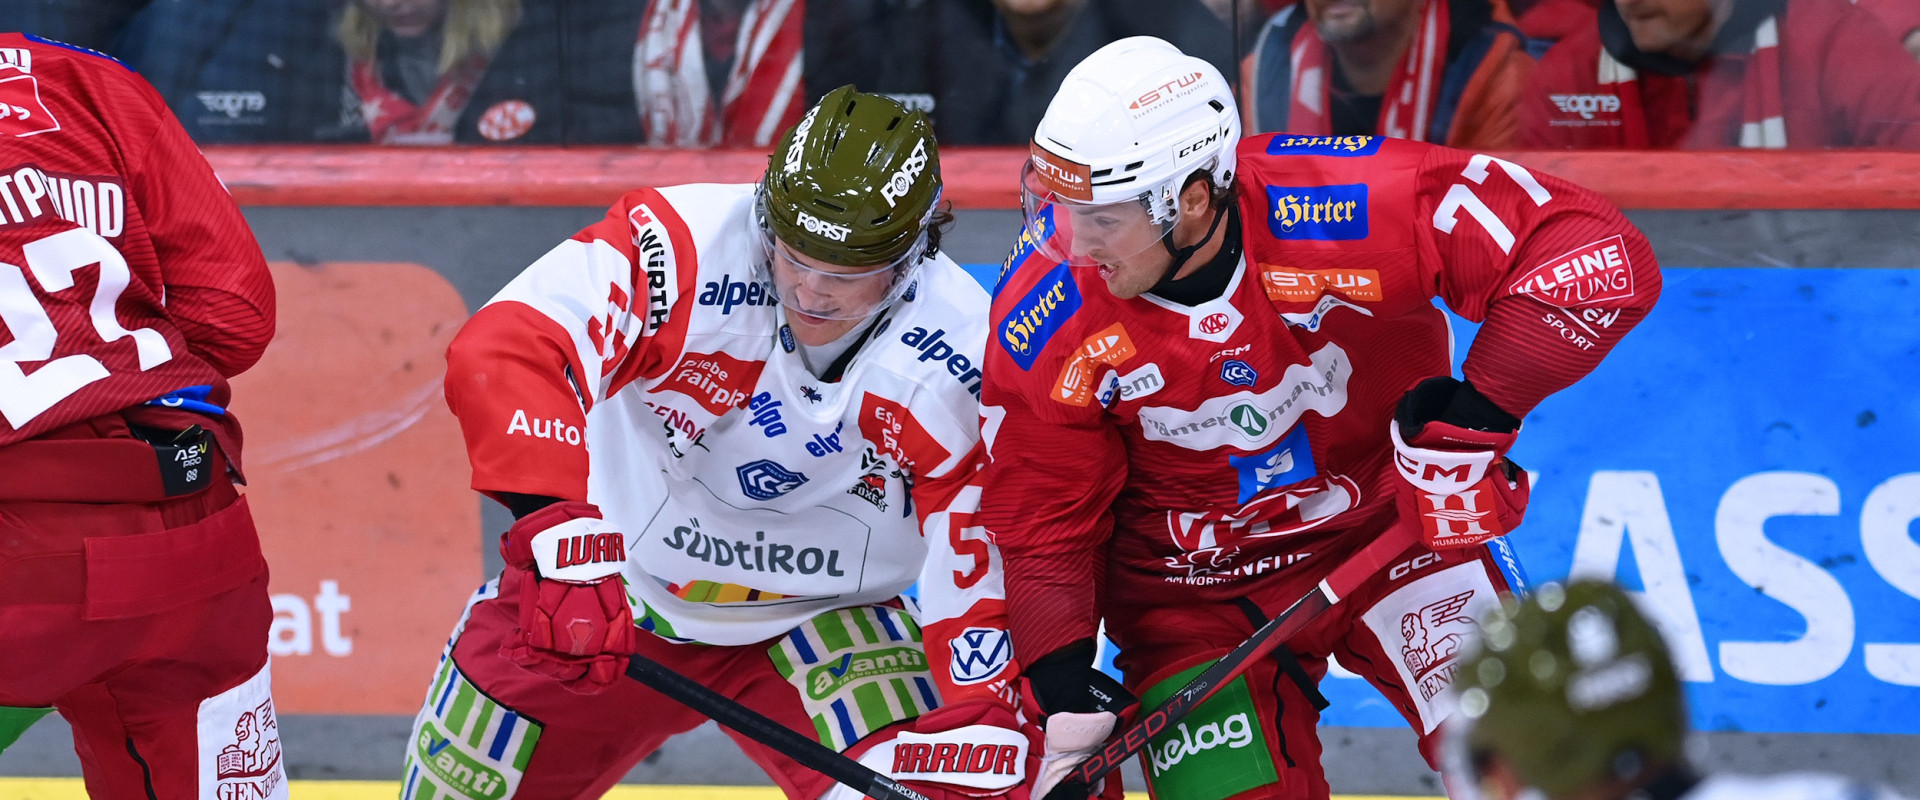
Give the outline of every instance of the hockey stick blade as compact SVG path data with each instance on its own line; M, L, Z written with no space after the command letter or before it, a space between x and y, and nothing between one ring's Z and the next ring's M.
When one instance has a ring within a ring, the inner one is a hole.
M628 676L733 730L876 800L930 800L926 796L697 682L639 654L632 654L626 672Z
M1181 719L1261 657L1309 625L1318 616L1341 601L1352 590L1416 543L1413 526L1395 526L1348 557L1315 587L1167 699L1116 735L1100 750L1076 768L1042 800L1081 800L1100 779L1145 747L1151 738Z

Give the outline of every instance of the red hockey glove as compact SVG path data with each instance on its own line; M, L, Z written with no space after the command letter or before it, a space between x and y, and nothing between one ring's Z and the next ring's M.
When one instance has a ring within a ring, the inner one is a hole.
M1008 706L991 700L974 700L935 709L915 720L912 731L899 734L891 744L882 744L861 760L935 800L994 797L1010 800L1040 800L1029 792L1040 767L1040 731L1031 724L1022 725Z
M507 565L501 588L503 594L516 590L520 613L519 635L502 646L502 655L525 669L560 680L567 689L582 694L596 694L620 679L634 647L634 625L620 569L626 557L623 534L609 530L596 506L582 502L558 502L520 518L501 538L501 551Z
M1108 738L1138 710L1138 699L1116 681L1092 665L1096 649L1091 639L1082 639L1042 657L1024 671L1021 682L1023 703L1040 713L1044 750L1032 789L1032 800L1044 800L1073 770L1106 745ZM1107 800L1121 800L1124 791L1117 771L1106 776L1089 794Z
M1396 467L1403 478L1397 500L1401 516L1420 524L1423 541L1430 549L1464 548L1506 534L1521 523L1530 492L1528 475L1504 455L1516 438L1521 421L1498 408L1469 384L1450 377L1434 377L1421 382L1401 399L1390 427Z

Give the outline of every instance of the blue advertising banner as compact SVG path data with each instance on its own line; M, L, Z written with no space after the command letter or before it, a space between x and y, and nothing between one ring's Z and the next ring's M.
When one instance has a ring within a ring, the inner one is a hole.
M1529 416L1513 457L1537 476L1526 524L1512 539L1535 582L1576 575L1614 578L1637 593L1660 623L1688 685L1695 726L1715 731L1920 734L1920 525L1920 269L1668 268L1661 303L1587 379L1545 401ZM1365 682L1337 671L1321 687L1331 701L1323 725L1397 726L1406 724ZM1470 346L1475 326L1456 319L1460 357ZM989 282L998 265L970 265Z

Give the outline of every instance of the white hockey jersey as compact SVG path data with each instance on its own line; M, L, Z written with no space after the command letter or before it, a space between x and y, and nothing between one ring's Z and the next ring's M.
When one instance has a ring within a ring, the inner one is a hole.
M986 339L988 294L944 254L923 263L916 286L882 318L837 383L822 382L804 367L771 294L752 275L758 253L752 185L692 185L630 192L604 218L542 256L478 312L450 346L447 399L462 424L479 492L532 494L592 501L628 540L627 589L639 625L663 636L725 646L766 641L829 609L889 601L919 578L927 654L947 702L969 693L999 694L1016 671L1005 631L999 556L971 519L979 498L978 368Z

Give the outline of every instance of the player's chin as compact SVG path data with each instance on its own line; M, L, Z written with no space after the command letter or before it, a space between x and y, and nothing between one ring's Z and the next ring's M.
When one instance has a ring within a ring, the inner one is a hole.
M1110 293L1118 299L1125 300L1135 298L1152 287L1142 282L1134 271L1102 265L1097 268Z

